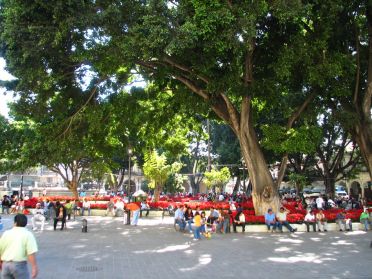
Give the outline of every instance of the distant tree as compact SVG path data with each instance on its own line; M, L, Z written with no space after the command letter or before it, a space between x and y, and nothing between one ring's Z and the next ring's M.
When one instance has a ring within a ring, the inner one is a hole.
M164 185L166 181L172 173L178 172L181 168L181 163L174 163L171 165L167 163L167 160L164 154L159 155L157 151L152 151L145 154L145 162L143 166L144 175L149 181L149 185L148 183L149 188L154 189L154 197L155 201L159 200L160 193L162 192Z
M211 189L215 192L220 192L224 191L224 187L226 183L230 180L231 175L229 169L230 168L224 167L219 170L213 169L210 171L205 172L203 181L209 189Z

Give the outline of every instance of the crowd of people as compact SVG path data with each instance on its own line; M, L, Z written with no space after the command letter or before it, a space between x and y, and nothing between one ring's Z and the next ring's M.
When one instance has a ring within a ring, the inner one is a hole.
M189 232L194 234L194 239L197 240L201 239L201 235L205 235L206 237L210 237L210 233L230 233L232 227L235 234L237 231L237 227L241 227L243 234L247 225L244 213L243 214L243 209L238 203L238 205L234 212L231 210L216 210L213 208L210 209L208 216L205 211L200 211L199 207L194 211L189 207L181 205L177 208L174 218L175 220L175 225L179 226L180 232ZM286 227L290 232L294 232L297 230L291 227L286 218L287 212L283 206L277 214L273 213L271 208L265 216L265 222L268 228L268 231L274 232L278 227L278 231L283 232L283 227Z

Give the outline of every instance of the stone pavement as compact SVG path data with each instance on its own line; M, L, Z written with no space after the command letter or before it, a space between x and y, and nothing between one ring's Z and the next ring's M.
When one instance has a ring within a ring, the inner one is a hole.
M319 278L330 279L353 278L372 278L372 250L369 246L372 239L372 231L367 233L362 231L344 232L279 234L265 233L233 233L225 235L214 235L208 240L193 241L191 235L174 231L172 218L167 217L163 219L141 219L137 227L124 225L122 218L100 217L88 217L88 233L81 233L81 217L75 221L69 221L67 230L54 232L51 224L47 224L45 230L35 232L40 251L37 256L40 272L38 278L44 279L63 278L89 279L98 278L119 279L126 278L130 279L211 278ZM3 216L4 229L11 228L13 216Z

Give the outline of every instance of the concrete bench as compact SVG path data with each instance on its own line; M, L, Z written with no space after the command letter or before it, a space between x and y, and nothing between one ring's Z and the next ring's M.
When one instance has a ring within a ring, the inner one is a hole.
M247 224L245 227L245 232L267 232L267 226L264 224ZM290 224L293 228L297 229L297 232L307 232L307 229L305 224ZM338 224L334 223L328 223L328 225L327 229L329 232L334 231L339 231L339 227ZM353 230L364 230L364 225L358 222L354 222L356 223L353 223ZM238 232L242 232L242 227L238 225L237 230ZM288 232L287 228L283 227L283 232ZM310 228L310 232L312 232L312 228ZM231 227L231 232L232 230L232 225Z

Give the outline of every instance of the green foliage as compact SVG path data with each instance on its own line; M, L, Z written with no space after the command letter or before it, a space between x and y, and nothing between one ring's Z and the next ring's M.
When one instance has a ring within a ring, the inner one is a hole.
M150 181L148 185L152 189L156 188L161 189L170 175L176 173L181 169L182 165L176 162L171 165L167 163L166 157L164 154L160 155L155 150L145 154L145 162L143 166L143 171L146 178Z
M184 182L187 181L187 176L177 173L175 173L170 175L165 184L164 187L163 191L167 193L185 192Z
M304 125L297 128L293 128L289 130L281 126L277 125L265 125L261 127L264 134L264 139L262 143L265 148L272 150L279 154L287 152L290 153L314 153L318 145L319 146L322 134L322 130L320 127L309 125Z
M298 193L303 189L303 187L307 185L308 184L308 180L307 180L306 176L300 174L294 173L290 173L288 176L290 183L297 189Z
M204 177L203 181L209 190L210 189L214 189L219 188L221 192L222 191L224 186L229 180L231 176L230 173L229 168L225 167L219 170L213 169L209 172L208 171L204 173Z
M316 94L316 98L301 116L318 115L317 105L324 104L329 107L341 107L340 116L349 128L361 119L353 105L350 91L355 89L356 51L360 47L360 97L367 86L368 36L366 13L369 2L343 1L301 1L297 0L255 1L131 1L40 1L2 0L0 4L0 30L1 54L5 57L8 69L18 80L5 84L21 97L15 109L27 119L17 119L30 126L27 144L18 143L14 150L22 151L22 156L28 156L28 165L39 162L48 165L58 162L70 162L75 160L109 162L110 169L122 168L127 146L131 143L138 151L158 149L164 151L169 160L175 161L186 152L190 140L188 132L198 126L190 120L195 113L221 118L232 126L231 111L241 112L242 97L250 97L251 132L255 130L263 147L278 154L296 152L312 153L321 140L319 129L304 117L287 130L287 119L292 116L310 94ZM236 161L239 149L224 142L218 150L221 160ZM150 87L146 90L133 89L129 94L123 87L133 81L135 76L142 76ZM252 75L246 80L250 65ZM230 109L223 99L232 103Z

